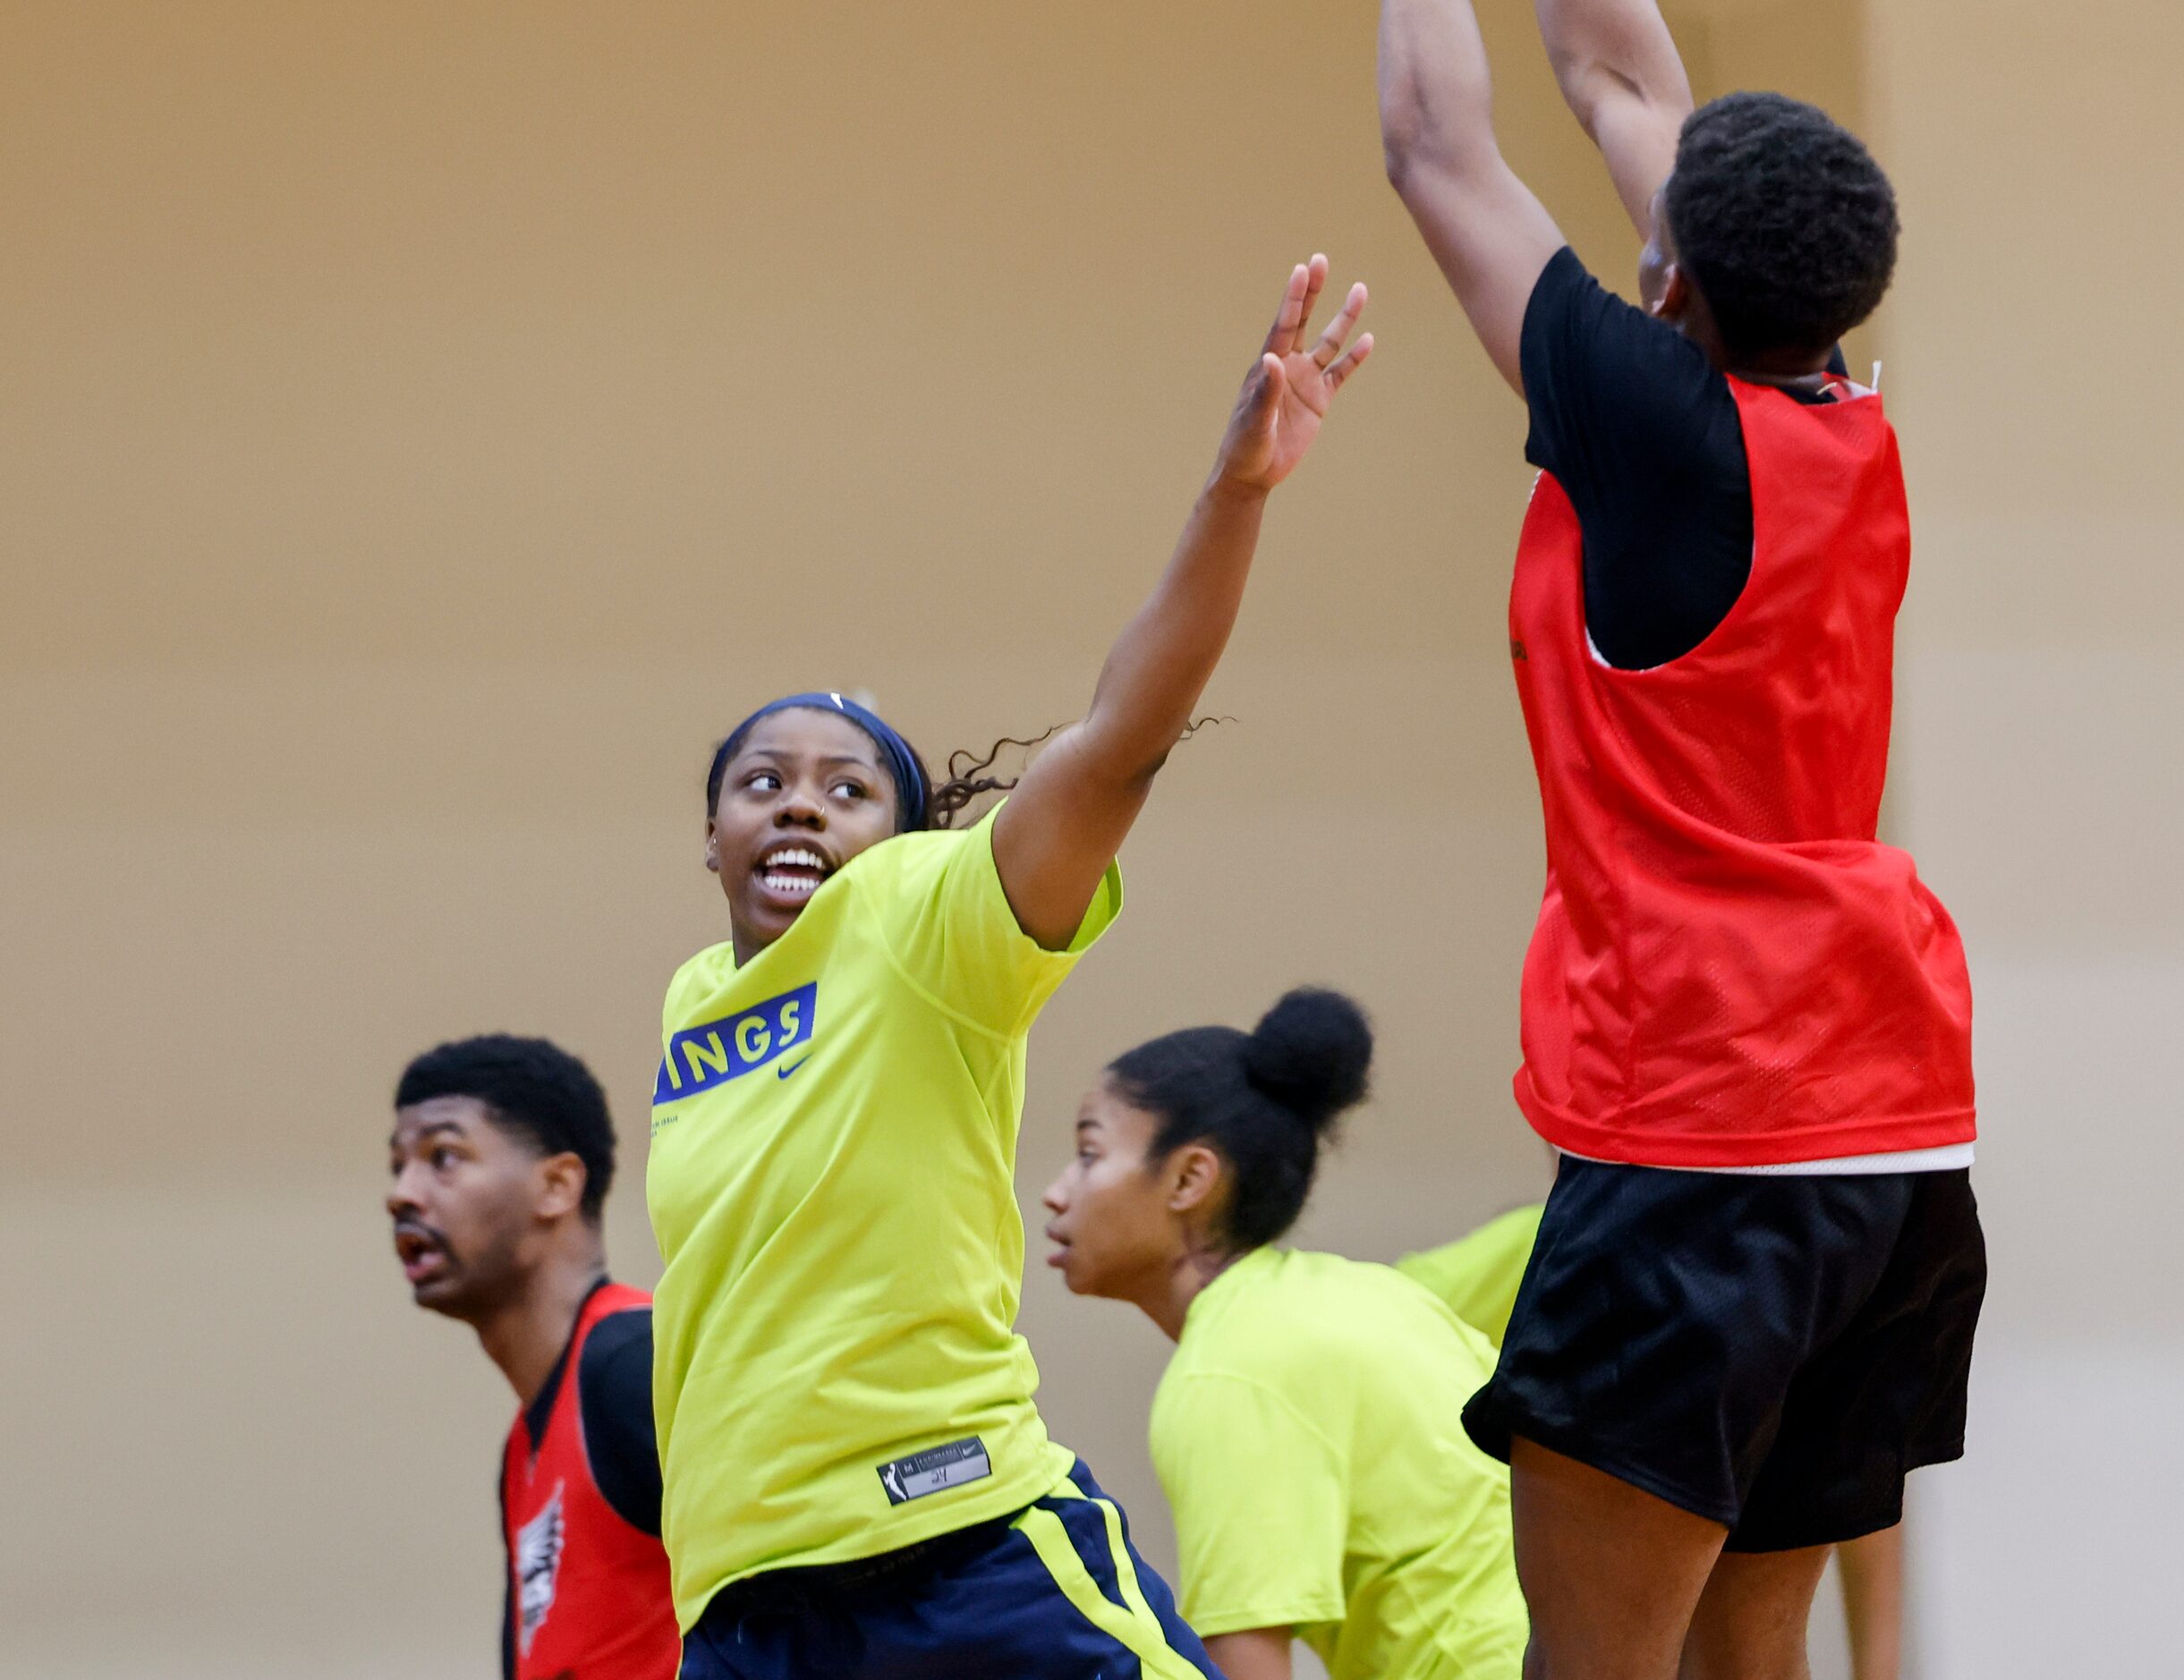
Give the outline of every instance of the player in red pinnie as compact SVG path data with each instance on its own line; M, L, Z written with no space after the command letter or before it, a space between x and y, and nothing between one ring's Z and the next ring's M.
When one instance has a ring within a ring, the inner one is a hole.
M506 1565L502 1671L506 1680L673 1680L682 1654L660 1534L661 1481L650 1397L652 1341L650 1296L608 1279L599 1218L614 1167L615 1138L603 1091L580 1060L544 1040L497 1035L445 1044L414 1059L396 1089L387 1206L396 1252L418 1304L472 1325L521 1403L503 1453L501 1498Z
M1654 0L1536 0L1550 60L1645 242L1636 307L1601 289L1497 149L1486 58L1470 0L1383 0L1380 97L1389 173L1496 367L1525 400L1537 483L1516 562L1508 636L1546 819L1547 887L1523 976L1520 1105L1562 1158L1494 1378L1465 1412L1474 1438L1510 1461L1517 1562L1534 1623L1528 1675L1562 1680L1798 1676L1812 1595L1831 1547L1896 1523L1907 1471L1959 1456L1985 1259L1967 1172L1974 1134L1969 983L1956 928L1902 852L1876 841L1891 711L1893 623L1907 578L1910 538L1896 441L1877 395L1846 378L1836 346L1882 300L1895 263L1898 220L1891 185L1861 143L1814 108L1772 94L1734 94L1698 109Z

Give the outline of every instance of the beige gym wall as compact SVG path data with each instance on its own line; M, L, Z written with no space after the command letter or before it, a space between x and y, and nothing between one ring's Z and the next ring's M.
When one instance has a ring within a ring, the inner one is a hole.
M1900 641L1896 823L1964 925L1973 962L1983 1129L1978 1180L1993 1266L1966 1466L1914 1481L1914 1591L1921 1599L1920 1655L1929 1680L2164 1673L2174 1667L2173 1585L2183 1559L2166 1495L2184 1482L2175 1413L2184 1386L2184 1322L2173 1300L2184 1252L2172 1202L2184 1174L2184 1111L2168 1055L2184 1005L2184 481L2175 466L2183 433L2166 387L2184 352L2172 293L2184 257L2184 149L2174 122L2175 70L2184 60L2184 12L2127 0L2061 7L2010 0L1976 9L1914 0L1870 9L1874 136L1897 174L1908 228L1901 278L1885 314L1886 381L1911 478L1917 558Z
M1039 1029L1020 1176L1034 1209L1083 1080L1135 1037L1194 1020L1244 1021L1295 980L1354 988L1383 1028L1380 1097L1328 1171L1305 1239L1380 1258L1441 1240L1543 1186L1545 1161L1508 1101L1517 970L1538 892L1537 812L1500 629L1508 554L1525 488L1520 405L1494 381L1379 174L1368 0L1174 4L272 5L13 4L0 61L0 1056L12 1170L1 1192L1 1403L0 1672L45 1677L471 1676L489 1672L498 1608L491 1475L510 1398L467 1333L408 1306L378 1211L388 1088L405 1056L441 1037L500 1026L555 1035L608 1080L626 1141L608 1239L622 1276L656 1275L640 1184L659 986L723 920L698 853L704 752L742 710L789 685L864 686L931 755L1075 715L1107 642L1162 563L1290 261L1318 247L1373 284L1381 352L1272 514L1251 603L1209 706L1236 719L1179 751L1126 853L1131 910ZM2172 776L2071 883L2091 918L2028 906L2069 874L2070 807L2124 797L2158 756L2176 631L2174 492L2154 469L2171 421L2119 467L2086 344L2048 327L2069 242L2025 256L2028 217L2094 232L2130 213L2044 157L2044 209L2015 201L1968 143L2027 150L1933 7L1912 6L1865 44L1851 6L1717 3L1677 13L1702 91L1780 84L1855 116L1872 87L1912 229L1901 294L1879 325L1921 520L1898 812L1967 924L1984 1006L2017 998L2002 1128L1984 1170L2027 1310L1999 1311L1998 1367L2020 1370L2105 1266L2059 1285L2035 1183L2063 1185L2075 1233L2102 1208L2088 1189L2175 1159L2149 1078L2082 1116L2039 1000L2074 962L2151 1015L2143 973L2175 989L2176 900L2129 895L2176 812ZM1024 1300L1050 1416L1168 1552L1142 1426L1166 1344L1126 1308L1073 1301L1035 1268ZM1504 142L1598 268L1620 282L1636 253L1591 155L1552 97L1521 0L1491 0ZM2071 44L2003 35L1981 49L2021 80ZM2162 1308L2137 1293L2094 1327L2127 1352ZM2175 259L2115 241L2108 269L2150 291ZM2098 628L2127 613L2132 657L2100 689ZM2001 1500L2025 1470L1995 1455L1957 1474ZM1976 1577L1935 1602L1995 1616ZM2090 160L2099 136L2059 125L2047 142Z

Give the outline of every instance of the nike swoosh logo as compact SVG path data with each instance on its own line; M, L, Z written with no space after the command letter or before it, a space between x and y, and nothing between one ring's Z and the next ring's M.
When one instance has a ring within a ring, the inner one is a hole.
M809 1059L808 1054L804 1058L800 1059L796 1064L777 1067L777 1075L778 1079L785 1080L802 1068Z

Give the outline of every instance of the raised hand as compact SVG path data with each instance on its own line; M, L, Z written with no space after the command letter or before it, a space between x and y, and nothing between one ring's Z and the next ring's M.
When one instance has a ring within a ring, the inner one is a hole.
M1367 302L1367 289L1362 282L1352 286L1341 309L1309 349L1304 338L1313 310L1326 282L1330 264L1323 254L1292 270L1277 318L1268 335L1258 363L1245 382L1222 442L1216 471L1216 481L1229 488L1263 493L1281 482L1294 470L1314 439L1334 395L1372 351L1373 335L1364 333L1345 352L1344 345Z
M1365 302L1365 288L1357 285L1325 334L1308 349L1304 337L1313 301L1326 282L1327 259L1318 256L1294 270L1260 361L1247 378L1222 441L1215 473L1196 499L1162 579L1110 648L1085 718L1062 731L1032 765L993 819L992 850L1002 888L1021 929L1048 950L1067 949L1166 759L1189 725L1237 619L1270 488L1291 471L1309 446L1336 392L1371 350L1369 335L1342 349Z

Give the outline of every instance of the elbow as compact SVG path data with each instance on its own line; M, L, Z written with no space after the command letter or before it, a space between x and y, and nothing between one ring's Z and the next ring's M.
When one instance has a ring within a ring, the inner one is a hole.
M1173 737L1143 736L1113 743L1105 762L1098 766L1095 774L1109 797L1118 802L1143 799L1168 761L1182 734Z
M1565 103L1588 138L1597 146L1601 145L1602 115L1611 106L1660 108L1665 104L1634 76L1600 55L1567 48L1549 51L1550 64Z
M1405 195L1406 185L1413 172L1415 160L1414 143L1409 136L1397 134L1384 126L1382 139L1382 157L1384 173L1389 184L1400 197Z
M1399 191L1418 148L1425 121L1423 93L1408 64L1383 52L1377 93L1384 166L1389 180Z
M1426 123L1406 130L1383 130L1383 168L1389 184L1415 216L1429 213L1438 205L1445 205L1450 188L1475 179L1487 159L1478 151L1452 143L1449 136Z
M1564 103L1589 137L1593 137L1595 114L1599 102L1593 81L1602 70L1594 55L1551 38L1545 43L1550 68Z
M1106 798L1118 802L1142 798L1165 765L1180 739L1188 733L1188 724L1173 730L1140 719L1126 723L1101 717L1096 712L1078 725L1078 737L1074 745L1078 772L1086 784L1099 787Z
M1567 44L1550 39L1545 44L1550 68L1565 102L1575 111L1585 103L1584 94L1587 75L1593 64L1593 56Z
M1408 77L1382 82L1381 113L1383 165L1389 182L1407 204L1427 178L1462 178L1476 171L1496 152L1490 106L1482 89L1475 98L1447 92L1435 98Z
M1389 183L1398 194L1406 196L1406 184L1415 178L1425 149L1424 139L1425 124L1422 110L1416 99L1395 98L1384 93L1381 109L1383 169Z

